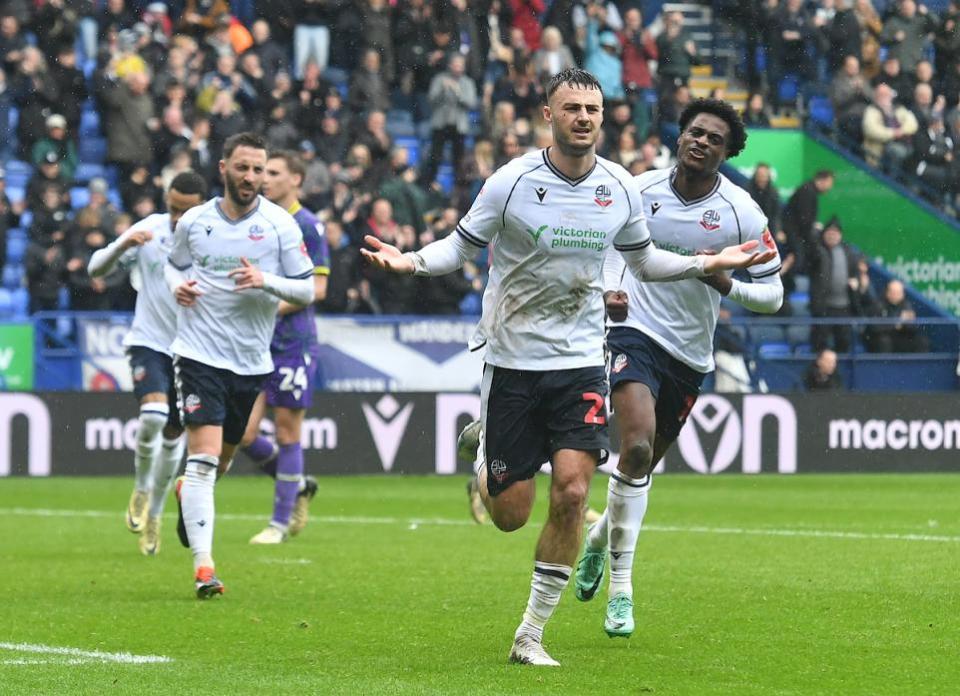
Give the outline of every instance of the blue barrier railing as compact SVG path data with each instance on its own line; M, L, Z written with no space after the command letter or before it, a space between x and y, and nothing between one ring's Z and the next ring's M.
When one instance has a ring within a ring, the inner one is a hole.
M960 323L957 319L920 317L912 323L928 342L931 352L917 353L868 353L859 333L870 328L903 324L903 320L860 317L837 319L735 316L717 326L717 348L743 357L748 382L741 385L744 390L794 390L801 385L803 372L814 358L808 333L813 326L842 326L850 328L853 338L850 352L839 356L842 374L849 388L868 391L887 390L937 391L957 389L958 347L960 343ZM100 372L101 366L83 348L83 342L78 334L78 319L105 321L125 328L130 319L130 314L93 312L41 312L34 315L36 350L36 390L82 390L84 367ZM425 321L447 321L456 317L437 317L406 316L394 318L405 323ZM382 321L386 317L347 317L361 323L365 321ZM725 369L721 364L718 374Z

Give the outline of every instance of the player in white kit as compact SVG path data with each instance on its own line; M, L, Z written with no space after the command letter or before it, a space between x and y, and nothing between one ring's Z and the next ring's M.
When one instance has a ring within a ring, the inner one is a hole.
M768 255L751 253L757 243L729 248L714 256L680 256L654 248L646 228L639 187L623 168L594 154L602 118L603 102L599 84L589 72L566 69L549 82L543 115L552 128L555 146L514 159L491 176L453 234L418 251L405 254L371 236L365 240L375 251L362 252L371 263L396 273L435 275L451 272L492 242L493 264L472 349L485 348L485 368L481 387L484 465L479 472L481 493L494 524L504 532L521 528L530 516L535 494L534 474L547 459L552 466L549 514L537 546L529 601L510 653L510 661L536 665L558 666L542 647L542 633L571 575L582 528L583 508L593 472L607 451L603 333L602 265L605 251L612 244L623 253L633 273L650 280L676 280L763 262Z
M115 269L132 270L139 276L138 294L132 326L124 340L132 370L134 393L140 405L135 462L135 486L128 505L126 523L129 530L139 535L139 548L146 555L154 555L159 552L161 517L167 493L183 454L183 431L176 406L171 346L175 336L177 306L164 280L164 269L177 222L186 211L202 202L206 197L206 186L202 177L194 172L183 172L174 178L165 197L168 213L152 215L137 223L107 247L94 253L88 264L88 272L93 279L106 275Z
M701 382L714 369L713 340L722 294L756 312L775 313L783 300L779 256L749 268L751 283L742 283L723 274L668 284L641 283L625 271L625 260L615 252L608 255L604 270L605 300L611 321L609 332L611 402L621 436L620 461L609 481L606 511L599 521L590 527L576 574L576 595L584 602L593 597L600 583L608 550L610 557L609 597L604 627L608 635L626 637L634 632L632 573L635 548L646 509L652 471L678 435L699 394ZM742 152L747 137L741 119L731 106L719 100L696 100L681 113L677 165L674 169L647 172L637 177L643 197L648 228L656 246L687 255L716 252L729 245L754 240L775 253L776 247L763 213L747 192L717 172L724 160Z
M265 377L274 369L269 349L280 299L303 306L313 301L313 265L307 256L299 227L289 212L260 196L267 157L266 144L260 136L242 132L227 139L219 165L226 193L187 212L178 223L166 270L168 284L178 303L177 336L172 346L177 381L178 403L187 433L188 456L184 476L178 483L180 541L193 552L195 587L199 599L223 593L225 587L215 574L212 550L214 519L214 485L218 475L228 470Z

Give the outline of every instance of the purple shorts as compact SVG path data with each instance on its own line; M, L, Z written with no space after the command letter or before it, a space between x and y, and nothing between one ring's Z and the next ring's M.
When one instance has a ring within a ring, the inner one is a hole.
M314 347L305 352L295 350L272 354L274 369L264 384L267 405L292 409L306 409L311 406L318 362L318 350Z

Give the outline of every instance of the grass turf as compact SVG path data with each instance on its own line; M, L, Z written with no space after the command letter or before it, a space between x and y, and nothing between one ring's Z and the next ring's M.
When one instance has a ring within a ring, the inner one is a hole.
M270 505L271 487L264 478L228 477L219 483L215 554L228 594L204 603L193 598L189 554L176 543L173 518L166 517L161 555L144 559L121 519L131 485L129 479L0 479L0 641L171 657L167 664L102 663L0 648L0 694L48 693L361 694L541 693L546 694L811 694L956 693L960 682L957 574L960 533L958 476L675 476L658 477L638 550L635 574L637 631L630 640L610 640L602 631L605 593L582 605L569 588L546 632L545 645L563 667L551 670L508 665L505 657L527 598L533 548L545 508L537 506L530 527L510 535L467 523L463 478L367 477L322 479L310 526L290 544L252 548L246 541L263 526ZM603 508L604 478L597 478L592 495L593 505ZM65 512L61 515L27 513L34 508Z

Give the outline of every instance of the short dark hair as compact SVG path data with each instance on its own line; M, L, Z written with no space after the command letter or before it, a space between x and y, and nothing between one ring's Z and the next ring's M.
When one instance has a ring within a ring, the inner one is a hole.
M679 127L681 132L685 131L690 122L699 114L706 113L716 116L728 124L729 132L726 151L728 157L735 157L744 150L747 139L747 134L743 121L735 109L728 103L721 100L709 98L698 98L686 106L679 117Z
M207 198L207 186L206 182L202 176L193 170L187 170L176 175L171 182L169 188L185 195L199 195L201 199Z
M228 159L238 147L249 147L262 150L267 151L267 145L265 139L258 134L251 132L241 132L227 138L223 145L222 156L223 159Z
M814 174L814 179L819 180L830 179L834 178L834 172L830 170L822 169L824 170L819 170Z
M551 78L546 85L546 99L548 100L558 88L564 85L588 89L596 89L602 93L601 85L595 76L589 72L585 70L577 68L570 68L561 71Z
M294 174L300 176L302 181L306 175L306 169L303 160L299 154L289 149L283 149L268 152L268 160L273 159L280 159L284 161L289 171Z

